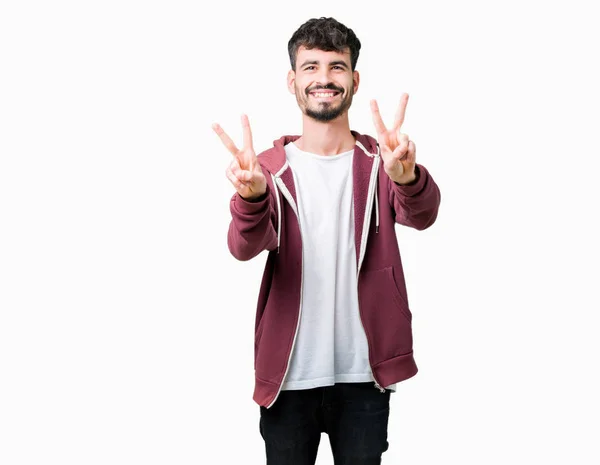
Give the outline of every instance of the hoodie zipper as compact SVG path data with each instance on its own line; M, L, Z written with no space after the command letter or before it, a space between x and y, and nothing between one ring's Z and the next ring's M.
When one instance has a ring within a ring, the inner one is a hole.
M291 349L288 358L285 372L276 395L271 404L267 406L267 410L274 404L280 394L284 382L290 367L291 358L293 353L296 341L302 313L303 276L303 261L302 259L301 274L300 301L298 317ZM302 231L299 214L294 199L283 181L279 176L288 166L287 162L282 169L275 175L275 180L284 196L288 201L297 217L301 239L302 237ZM281 214L280 210L279 214Z
M357 287L358 285L360 271L366 250L366 246L370 224L370 220L372 212L373 202L376 186L376 182L379 170L380 158L378 155L370 154L365 148L361 146L362 150L369 156L373 157L373 163L369 185L366 209L363 226L363 230L361 238L361 245L359 251L359 257L357 271ZM372 367L370 345L367 336L367 341L369 348L369 361L373 378L375 383L375 387L382 393L385 393L385 388L381 386L375 375ZM360 301L359 304L359 314L362 326L366 336L367 334L360 309Z

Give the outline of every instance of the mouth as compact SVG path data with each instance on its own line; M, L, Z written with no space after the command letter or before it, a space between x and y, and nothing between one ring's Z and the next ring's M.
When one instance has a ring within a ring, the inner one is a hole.
M327 101L332 100L339 95L340 95L340 92L332 90L316 90L318 91L313 91L309 92L309 96L320 101Z

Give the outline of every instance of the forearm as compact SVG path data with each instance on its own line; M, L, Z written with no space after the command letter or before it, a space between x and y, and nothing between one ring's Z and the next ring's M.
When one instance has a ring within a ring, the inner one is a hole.
M412 182L402 185L390 180L390 202L394 209L396 222L420 230L426 229L435 222L437 215L441 198L439 188L427 170L421 165L416 165L415 169L416 177Z
M271 250L275 248L277 240L274 224L274 216L273 201L269 186L263 196L253 200L246 200L237 193L231 198L230 207L232 218L228 232L228 247L233 256L239 260L248 260L254 257L266 249Z

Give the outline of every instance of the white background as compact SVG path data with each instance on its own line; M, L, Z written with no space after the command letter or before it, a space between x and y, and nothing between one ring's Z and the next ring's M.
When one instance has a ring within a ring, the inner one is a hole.
M259 408L252 400L254 313L265 253L249 262L236 262L225 245L232 187L223 173L231 157L209 126L218 121L236 141L241 142L240 114L249 114L257 153L270 147L274 139L301 131L301 114L284 81L288 70L287 41L302 23L312 17L333 16L354 30L363 44L358 66L362 81L350 112L351 128L374 135L368 99L378 99L385 121L391 121L403 91L411 95L403 128L416 143L418 162L429 168L443 195L437 223L423 232L397 227L414 321L415 355L420 372L392 394L388 449L384 464L600 464L599 343L597 188L599 106L598 27L589 2L478 1L394 2L388 6L367 2L248 3L120 0L99 2L2 2L0 19L0 464L264 464L264 445L258 431ZM327 435L323 435L317 464L332 464Z

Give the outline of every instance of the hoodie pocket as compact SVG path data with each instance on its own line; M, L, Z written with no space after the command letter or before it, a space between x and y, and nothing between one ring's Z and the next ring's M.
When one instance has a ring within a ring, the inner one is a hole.
M412 333L411 314L407 304L395 281L393 268L391 266L375 270L362 272L359 279L359 298L360 312L370 346L372 363L376 364L394 357L412 352Z
M261 338L265 319L263 314L259 323L258 327L255 333L255 350L257 350L260 343Z
M390 287L392 290L392 294L395 300L403 315L407 318L409 322L412 322L412 314L409 307L406 299L401 293L395 277L394 266L389 267L385 268L386 273L388 276Z
M259 348L264 326L265 318L264 314L263 314L256 330L254 340L254 369L256 369L256 365L258 354Z

